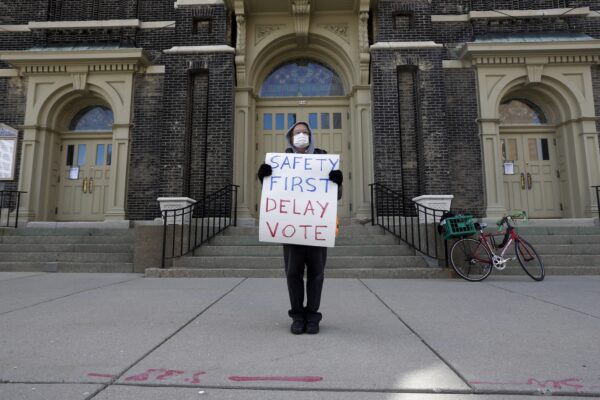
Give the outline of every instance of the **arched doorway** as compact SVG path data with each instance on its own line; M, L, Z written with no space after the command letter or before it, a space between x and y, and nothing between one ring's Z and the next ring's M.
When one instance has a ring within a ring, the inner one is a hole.
M264 160L267 152L284 152L287 146L285 135L290 126L299 121L305 121L310 124L315 145L331 153L340 155L340 169L346 172L350 171L351 159L348 145L350 136L349 115L349 104L342 79L332 68L318 61L302 58L298 58L279 65L273 69L262 83L256 105L258 118L256 128L257 149L255 171ZM349 202L342 198L337 206L340 217L349 215ZM255 210L259 203L260 191L256 189ZM346 182L344 190L349 190L349 186Z
M558 156L555 128L549 119L548 114L535 102L527 98L512 94L506 97L501 104L499 110L500 153L502 162L505 205L508 210L525 210L531 218L561 218L563 206L560 194L560 174L558 164Z
M110 178L110 167L112 163L112 126L114 122L114 115L111 109L102 103L100 99L94 98L88 98L77 101L77 107L69 106L65 120L69 123L60 130L60 154L54 156L59 158L59 164L56 209L56 221L99 221L104 220L104 215L108 207L107 201Z

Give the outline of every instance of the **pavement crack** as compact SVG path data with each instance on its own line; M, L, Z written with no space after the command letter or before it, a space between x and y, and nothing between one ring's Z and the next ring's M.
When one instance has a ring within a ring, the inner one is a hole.
M133 281L134 280L143 279L143 276L134 278L112 283L100 286L89 288L84 289L65 295L50 299L45 300L16 309L3 312L0 312L0 316L34 307L43 304L49 303L76 295L86 292L105 288L122 284Z
M243 279L226 292L219 297L186 322L163 340L144 354L118 374L113 377L109 382L86 398L85 400L90 400L109 387L116 384L119 379L143 360L155 351L180 332L188 326L195 320L236 289L249 278L243 278Z
M495 288L514 294L522 296L533 299L540 302L562 308L563 309L575 312L592 318L600 320L600 316L598 316L581 311L567 306L556 303L531 295L511 290L501 286L498 286L492 283L486 282L486 284Z
M361 279L357 279L365 286L365 288L375 296L391 313L395 315L398 320L408 329L438 358L452 371L462 380L464 384L470 388L473 392L475 390L469 383L467 379L447 360L435 349L414 329L397 313L377 294Z

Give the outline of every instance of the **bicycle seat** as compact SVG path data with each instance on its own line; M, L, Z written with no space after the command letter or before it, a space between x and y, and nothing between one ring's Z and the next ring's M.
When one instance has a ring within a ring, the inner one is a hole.
M475 228L478 230L483 230L489 225L486 223L476 223L478 222L474 223Z

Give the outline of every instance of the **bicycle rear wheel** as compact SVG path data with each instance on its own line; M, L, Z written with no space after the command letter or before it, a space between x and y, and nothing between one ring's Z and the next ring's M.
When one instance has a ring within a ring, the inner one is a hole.
M515 241L515 251L518 261L526 273L533 279L537 281L542 281L545 276L545 270L541 259L534 248L529 243L520 237L519 240Z
M466 238L458 241L451 247L450 257L451 265L458 275L469 281L481 281L490 275L492 268L492 258L488 249L477 240Z

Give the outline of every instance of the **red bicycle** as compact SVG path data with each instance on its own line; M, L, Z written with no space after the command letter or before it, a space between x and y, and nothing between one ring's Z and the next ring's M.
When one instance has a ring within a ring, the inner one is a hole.
M526 214L523 212L518 214L508 215L496 223L500 227L505 227L504 231L496 235L484 231L488 224L483 223L474 223L475 229L480 232L478 239L472 238L463 238L454 243L450 252L451 265L458 275L469 281L481 281L490 275L493 267L499 270L505 269L509 261L517 259L524 271L533 279L541 282L545 276L543 263L533 246L519 235L515 226L510 223L518 218L526 218ZM514 257L507 256L507 251L512 243L514 246ZM494 237L504 234L503 242L497 245Z

